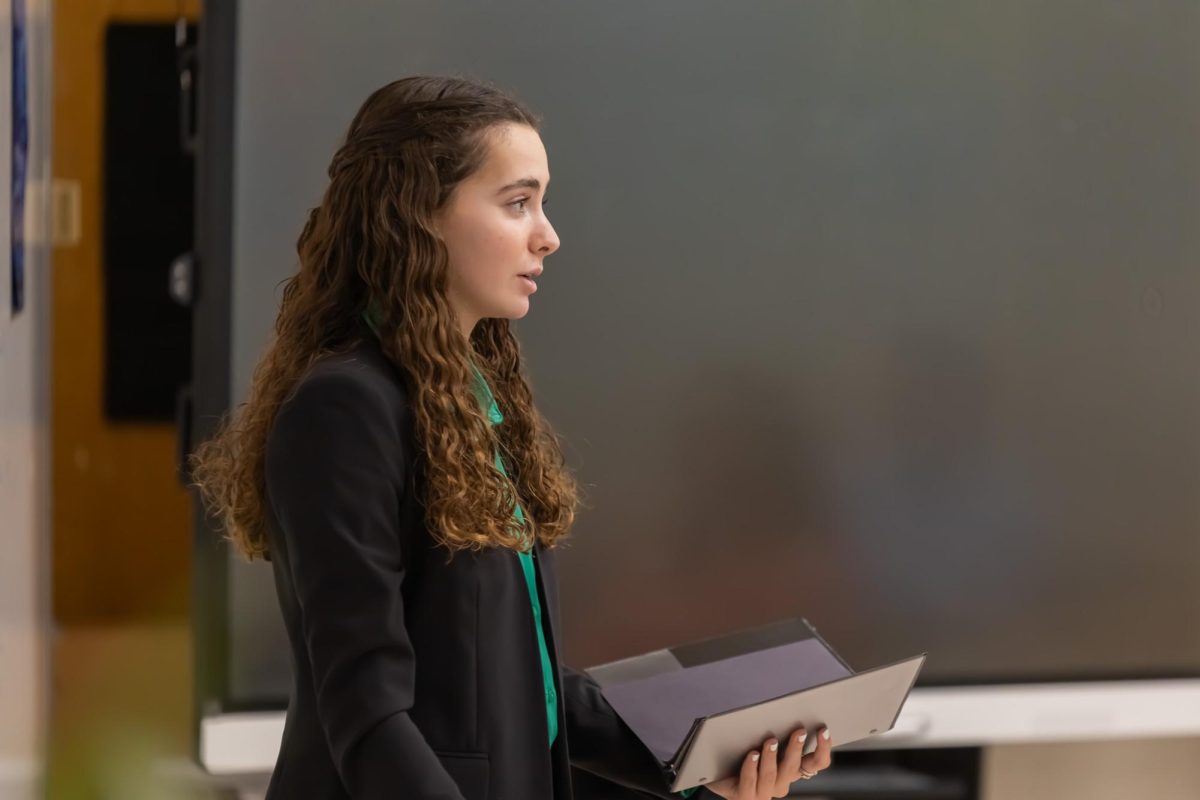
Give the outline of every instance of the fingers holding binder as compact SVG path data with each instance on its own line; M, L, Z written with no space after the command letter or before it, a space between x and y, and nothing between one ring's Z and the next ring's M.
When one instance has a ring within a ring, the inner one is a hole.
M744 758L738 775L705 784L705 788L711 792L727 800L759 800L760 796L758 790L760 782L759 775L760 765L762 761L759 751L750 751Z
M806 766L802 764L804 746L807 738L807 730L802 727L792 732L777 778L775 787L777 792L781 792L781 796L786 796L792 783L804 777L800 770L805 769L808 774L816 770L811 766ZM816 755L815 751L809 758Z
M823 727L818 730L817 746L813 753L803 756L800 762L800 771L797 777L804 778L806 774L810 777L814 774L830 766L832 759L831 751L832 747L831 735L827 727ZM798 743L798 749L803 750L803 740Z
M784 797L788 795L791 784L798 780L810 778L830 765L832 741L827 727L818 728L817 748L811 753L805 756L803 752L807 737L807 730L802 727L792 732L783 762L780 766L775 779L774 788L776 793L771 797Z
M770 736L760 749L749 752L744 759L738 776L706 784L708 790L728 800L762 800L787 797L791 784L799 780L809 778L830 765L832 741L827 727L819 728L816 750L807 755L802 754L808 734L802 726L788 736L782 762L778 758L779 741Z

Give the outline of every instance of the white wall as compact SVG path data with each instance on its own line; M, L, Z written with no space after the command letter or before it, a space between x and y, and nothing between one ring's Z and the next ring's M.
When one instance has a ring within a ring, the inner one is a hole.
M26 303L23 312L10 319L10 220L12 37L11 3L0 4L0 337L0 548L0 755L0 799L35 797L48 714L50 606L49 443L49 255L44 233L48 230L45 200L49 176L50 0L27 0L29 82L29 165L26 195Z

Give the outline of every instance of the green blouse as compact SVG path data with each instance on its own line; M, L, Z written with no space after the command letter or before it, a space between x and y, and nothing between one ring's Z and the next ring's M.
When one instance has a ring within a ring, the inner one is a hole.
M558 725L558 702L553 675L553 667L548 651L542 619L541 606L535 572L533 550L530 542L526 541L529 552L522 550L517 552L522 568L530 599L537 635L541 661L543 682L549 731L549 739L551 746L557 737ZM477 392L486 408L490 422L494 425L503 420L492 393L485 379L478 369L472 365L477 381ZM496 467L507 477L507 472L498 451L494 455ZM524 522L524 515L518 500L515 505L514 515L520 524Z

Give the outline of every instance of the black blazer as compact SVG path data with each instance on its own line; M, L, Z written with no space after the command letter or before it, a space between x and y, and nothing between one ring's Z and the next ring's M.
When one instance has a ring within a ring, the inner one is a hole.
M554 552L537 545L535 559L559 697L559 735L551 749L534 619L518 555L506 549L459 553L447 564L447 550L433 546L416 488L424 478L414 442L413 418L401 376L370 338L347 354L325 357L311 367L279 411L267 441L265 468L269 542L276 589L291 646L294 678L280 751L267 794L268 800L342 798L404 800L565 800L572 797L571 767L589 772L582 784L610 787L603 796L673 798L655 759L608 705L593 680L559 663L560 628Z

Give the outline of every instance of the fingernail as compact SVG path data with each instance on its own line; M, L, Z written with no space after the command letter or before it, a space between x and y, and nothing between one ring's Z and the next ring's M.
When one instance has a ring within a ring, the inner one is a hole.
M773 752L777 751L778 747L778 742L774 742L770 745L769 749Z
M802 734L798 735L796 740L797 742L802 744L805 742L806 738L806 734Z
M821 735L824 739L829 740L830 738L830 732L828 728L827 728L823 730Z
M759 754L756 752L752 754L751 759L752 761L757 762L759 759Z

